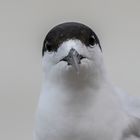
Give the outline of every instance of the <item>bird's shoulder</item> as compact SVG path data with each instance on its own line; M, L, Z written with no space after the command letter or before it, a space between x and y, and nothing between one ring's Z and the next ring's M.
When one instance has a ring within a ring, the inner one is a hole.
M126 111L128 114L129 115L138 119L140 119L140 96L133 96L128 94L121 89L117 87L116 89L117 91L118 96L121 102L122 106L125 112Z
M140 96L133 96L128 94L121 89L119 88L115 89L117 90L117 93L122 105L122 108L127 114L131 119L130 124L129 122L129 126L124 132L124 134L125 140L136 140L140 139Z

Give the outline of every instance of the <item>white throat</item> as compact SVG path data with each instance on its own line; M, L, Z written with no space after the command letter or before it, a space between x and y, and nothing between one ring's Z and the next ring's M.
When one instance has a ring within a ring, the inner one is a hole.
M44 83L45 85L48 84L59 88L59 86L61 87L74 88L74 87L85 88L85 86L89 86L97 88L106 80L106 71L104 67L103 59L102 58L102 54L99 48L100 47L96 45L93 47L88 47L84 45L81 41L77 40L69 40L62 43L57 51L57 52L52 53L46 52L45 56L43 58L43 66L45 75L45 79ZM68 66L66 62L59 62L59 60L60 60L70 52L68 51L72 48L76 49L79 54L81 54L87 58L82 60L80 66L80 70L78 75L75 70L69 65Z

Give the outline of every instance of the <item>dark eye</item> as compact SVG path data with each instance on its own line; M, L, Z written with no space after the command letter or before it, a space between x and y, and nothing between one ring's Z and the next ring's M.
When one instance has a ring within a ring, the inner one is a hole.
M50 52L52 49L52 48L51 44L49 44L46 46L48 51Z
M96 40L95 40L94 36L91 36L89 39L89 45L94 46L96 44Z
M46 51L50 51L49 52L52 50L52 46L48 41L44 41L44 44L42 50L42 57Z
M50 51L48 52L52 51L52 44L47 41L46 40L45 47L46 51Z

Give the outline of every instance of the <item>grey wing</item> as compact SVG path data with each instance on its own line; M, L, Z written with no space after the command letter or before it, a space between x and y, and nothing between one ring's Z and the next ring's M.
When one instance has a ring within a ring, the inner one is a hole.
M121 101L123 107L126 112L127 110L127 113L131 116L136 117L134 118L140 119L140 96L133 96L129 95L120 89L117 88L117 92Z
M140 96L131 96L122 91L123 90L117 89L117 92L121 101L122 105L123 108L126 113L127 111L127 113L130 117L132 121L129 126L127 133L128 137L125 139L123 140L140 140Z

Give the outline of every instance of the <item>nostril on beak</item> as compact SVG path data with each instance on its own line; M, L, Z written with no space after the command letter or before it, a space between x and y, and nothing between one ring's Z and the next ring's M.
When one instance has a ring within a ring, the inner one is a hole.
M79 55L80 60L81 60L85 58L87 58L82 55Z
M68 62L68 65L72 64L70 62L73 58L73 57L77 58L78 62L78 64L80 64L82 59L87 58L77 52L76 50L72 48L67 56L60 60L60 61L64 61Z

